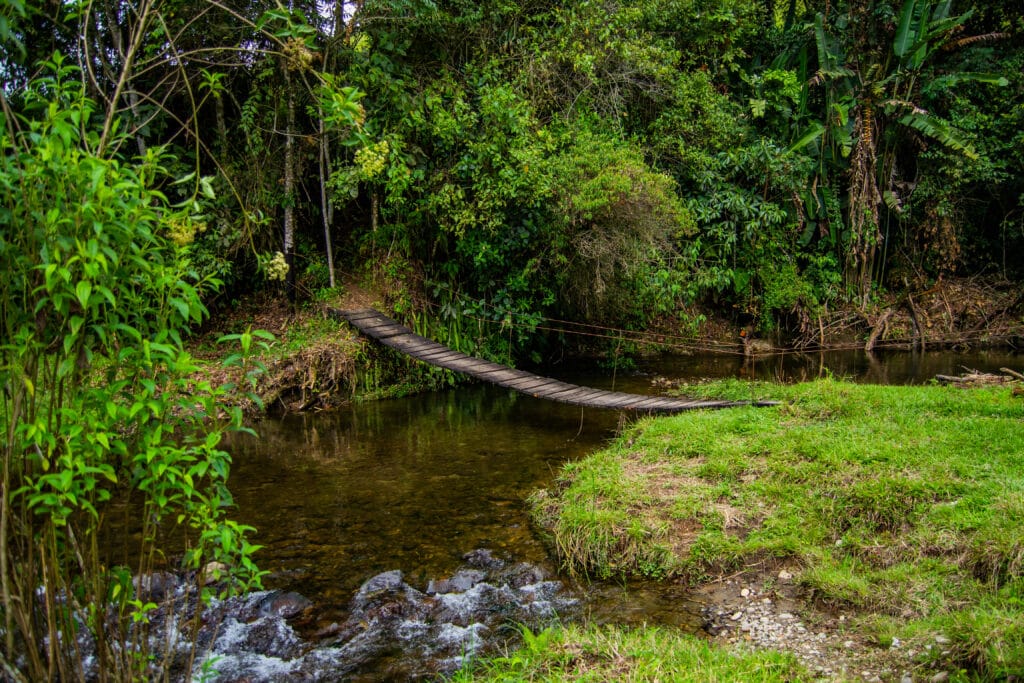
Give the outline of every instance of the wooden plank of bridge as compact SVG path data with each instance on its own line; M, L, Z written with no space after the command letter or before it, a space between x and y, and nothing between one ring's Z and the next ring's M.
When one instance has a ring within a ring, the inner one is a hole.
M771 401L754 402L706 401L684 398L640 395L585 387L541 376L461 353L417 334L372 308L350 310L327 309L331 315L346 320L364 334L415 359L536 397L574 405L635 411L671 413L697 409L715 409L745 405L768 406L778 404Z

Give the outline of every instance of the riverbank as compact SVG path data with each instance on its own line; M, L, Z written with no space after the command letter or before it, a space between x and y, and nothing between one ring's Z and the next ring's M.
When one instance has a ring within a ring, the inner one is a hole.
M769 649L792 653L808 678L886 680L941 680L949 675L1008 681L1024 672L1024 401L1009 386L969 390L951 387L878 387L825 381L791 386L718 383L693 388L689 393L737 398L773 398L785 402L780 408L693 413L636 423L609 448L567 466L554 489L533 496L535 516L568 570L603 577L635 573L702 586L711 604L705 624L714 641L731 649Z
M189 347L202 365L202 375L215 385L230 384L238 387L233 400L251 415L333 409L356 398L373 399L450 386L461 379L447 372L405 359L358 336L350 327L326 314L328 306L339 309L373 307L406 322L410 317L422 328L416 331L443 341L469 342L466 353L485 343L487 323L471 319L478 336L470 340L457 328L468 321L450 320L429 308L423 295L404 291L405 282L362 282L349 277L333 291L294 307L281 294L259 293L227 306L220 307L194 337ZM754 354L763 356L765 347L780 354L813 350L915 350L1010 348L1024 347L1024 321L1018 313L1024 301L1024 291L1010 283L974 278L938 282L928 290L909 295L882 296L866 310L824 308L812 316L800 312L798 321L778 321L775 333L755 332ZM573 354L629 367L630 358L666 353L687 355L696 352L716 352L726 356L744 356L745 347L739 331L757 329L751 314L694 309L655 321L647 331L565 334L562 341ZM251 363L262 368L251 399L244 369L222 367L223 358L237 349L216 342L224 336L260 329L274 336L271 340L255 339ZM395 307L407 311L406 316L395 312Z
M1012 623L1022 615L1011 606L1019 597L1020 548L999 549L1009 577L991 579L992 566L980 563L987 540L974 544L975 560L942 561L936 557L965 552L954 537L976 521L976 499L972 497L968 519L956 521L952 531L936 528L916 557L907 547L921 541L894 520L936 500L957 507L956 486L931 477L933 465L916 464L901 482L901 472L872 472L872 458L862 454L873 438L881 445L879 463L895 458L886 444L900 429L891 425L875 435L867 425L880 416L903 411L902 424L929 426L916 440L941 445L960 428L932 421L936 415L956 415L960 398L941 408L913 407L937 388L895 389L897 396L884 400L869 392L890 390L829 383L816 390L756 385L758 396L786 400L785 408L769 411L745 410L682 416L635 427L619 444L642 449L641 467L625 474L644 504L617 501L634 519L624 528L591 527L619 544L639 541L633 560L608 554L608 565L575 564L596 575L637 572L700 586L710 606L705 618L709 644L668 630L640 631L581 627L543 638L544 654L535 653L538 641L527 640L527 652L512 656L548 671L553 658L566 663L585 650L586 671L609 672L599 667L615 661L619 677L650 680L644 671L665 671L663 665L705 672L691 680L736 679L746 665L767 672L763 680L853 679L924 680L961 671L1012 671L1022 638ZM206 339L250 328L273 329L276 338L260 355L280 376L303 379L278 396L274 410L312 410L350 400L361 381L356 363L374 367L373 348L311 306L299 310L255 305L211 326ZM807 520L798 508L820 510L830 499L834 518L853 503L896 551L857 531L803 548L797 541ZM350 371L332 390L316 389L308 380L332 375L316 369L304 376L294 354L325 348L318 356ZM820 440L815 428L830 426L833 454L808 453L779 435L800 432L808 443ZM726 383L686 391L750 398L750 384ZM694 433L711 442L734 431L744 439L728 438L733 450L702 455ZM789 498L784 485L818 490L818 508ZM1011 518L1020 506L1020 481L1004 487L1018 496L996 506ZM644 654L668 649L676 659L649 670ZM673 424L684 419L683 425L663 432L661 445L646 443L654 424ZM849 467L849 479L821 479L813 461L824 471ZM501 677L500 668L482 664L466 676ZM603 510L610 497L599 487L592 491L593 508ZM863 462L843 463L846 436ZM797 526L771 546L765 527L782 534L783 523ZM1020 399L998 398L999 411L1019 411ZM919 584L905 577L918 572L917 562L933 573ZM562 480L559 495L572 488L571 478L588 478L583 470ZM665 541L665 530L690 542L677 548ZM985 652L989 630L1007 635ZM1019 539L1019 529L996 529L996 537ZM697 448L682 464L674 459L679 448ZM835 496L849 486L859 494L853 501ZM789 512L776 519L764 511L770 507ZM966 455L975 458L981 447L972 441ZM774 467L794 459L803 466ZM958 459L956 467L970 474L970 467ZM287 383L276 380L264 386L279 388ZM694 432L689 419L706 426ZM692 667L692 657L709 664ZM359 305L382 305L368 298ZM955 398L969 393L948 389ZM1005 424L1006 415L989 422ZM825 494L815 487L828 482ZM776 650L789 653L777 661ZM664 495L672 505L657 502Z

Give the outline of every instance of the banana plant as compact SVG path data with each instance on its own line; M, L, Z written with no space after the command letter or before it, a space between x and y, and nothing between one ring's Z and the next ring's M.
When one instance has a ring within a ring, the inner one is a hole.
M952 0L904 0L890 45L872 43L878 32L864 31L846 46L827 30L825 15L819 13L812 24L818 70L807 80L808 102L815 88L825 89L815 116L795 135L788 152L809 149L820 158L818 174L801 200L810 216L824 215L823 190L841 178L846 186L846 209L841 248L845 257L847 280L862 300L868 299L874 277L885 267L884 258L876 258L886 238L881 233L880 211L883 206L898 215L907 197L900 194L913 184L904 182L897 164L897 150L925 137L975 160L978 156L969 139L950 122L921 106L922 95L933 89L972 80L1005 86L1006 79L993 74L958 72L925 82L923 75L935 54L978 39L954 39L972 13L952 14Z

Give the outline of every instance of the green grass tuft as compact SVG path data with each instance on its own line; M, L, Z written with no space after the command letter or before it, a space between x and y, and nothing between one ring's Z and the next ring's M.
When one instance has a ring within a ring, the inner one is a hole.
M774 652L735 653L702 640L671 629L648 627L630 629L611 627L569 625L526 637L524 647L499 658L470 664L451 678L454 683L519 681L590 681L603 683L607 681L672 681L676 683L720 683L738 681L769 683L812 679L810 675L792 656Z
M702 395L781 400L782 406L692 413L636 423L612 447L565 468L556 491L533 496L534 509L562 561L573 571L601 576L632 573L700 579L777 556L803 568L797 580L815 599L882 617L899 615L908 630L933 628L956 636L955 656L987 674L1024 666L1019 623L1024 623L1024 607L1015 593L1024 574L1024 402L1004 386L967 391L949 387L882 387L825 380L793 386L747 385L732 381L699 387Z

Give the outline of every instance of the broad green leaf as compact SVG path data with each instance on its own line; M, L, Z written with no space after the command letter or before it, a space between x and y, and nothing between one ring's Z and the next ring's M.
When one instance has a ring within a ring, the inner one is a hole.
M90 283L86 281L79 281L76 286L76 296L81 307L86 310L88 309L88 303L92 291L92 287Z
M790 154L801 149L811 143L822 135L826 128L819 122L813 122L806 130L802 132L799 138L786 149L786 153Z
M212 185L213 176L202 176L200 179L200 188L204 197L211 200L217 198Z
M188 321L190 318L190 310L188 304L182 300L177 298L171 298L170 303L179 313L184 321Z
M900 123L910 127L952 149L959 151L972 160L978 158L978 154L970 143L961 137L961 132L942 119L926 114L911 113L904 116L900 119Z
M917 30L920 24L918 16L917 26L914 26L917 6L917 0L905 0L901 11L896 33L893 43L893 51L896 56L901 58L908 53L916 42L918 37Z
M984 72L955 72L934 78L922 87L923 92L929 93L944 90L965 82L973 82L984 83L1001 87L1006 87L1009 83L1008 79L1000 74Z

